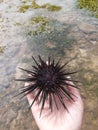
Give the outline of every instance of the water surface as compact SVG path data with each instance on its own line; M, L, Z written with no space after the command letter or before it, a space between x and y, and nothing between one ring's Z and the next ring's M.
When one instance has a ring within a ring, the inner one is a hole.
M69 65L69 69L73 70L81 68L83 71L76 75L76 79L78 77L81 79L82 85L81 93L84 103L85 108L83 121L82 130L97 130L98 128L98 86L97 88L98 82L98 19L90 16L88 12L84 9L81 10L77 9L76 5L75 0L64 0L60 1L56 0L50 1L52 0L36 0L37 4L41 6L47 3L51 5L59 6L62 8L58 11L50 11L46 8L36 8L38 9L31 8L27 9L24 13L19 12L20 7L25 3L30 5L30 2L23 2L20 0L3 0L0 4L0 14L1 18L0 23L1 32L0 33L0 66L0 99L1 97L0 106L0 130L29 130L33 129L36 130L38 129L35 123L31 114L28 110L28 103L26 99L18 100L17 98L13 98L14 95L19 89L24 84L20 83L16 83L14 80L15 78L19 78L25 74L17 68L20 66L26 68L30 68L33 63L31 58L32 54L35 58L39 53L43 58L43 59L47 60L47 56L51 55L53 57L57 59L62 57L62 63L71 58L76 55L76 57Z

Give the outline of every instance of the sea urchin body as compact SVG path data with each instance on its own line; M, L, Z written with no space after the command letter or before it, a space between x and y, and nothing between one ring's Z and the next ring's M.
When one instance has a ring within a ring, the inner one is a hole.
M62 95L63 95L70 100L75 100L72 97L73 93L72 93L68 90L68 86L74 87L77 88L75 85L71 84L70 85L70 81L76 82L78 81L74 81L68 78L69 75L76 73L76 71L74 72L65 72L64 68L68 63L68 62L63 65L60 65L60 59L56 64L54 61L50 61L50 57L48 58L48 62L46 63L39 55L39 62L37 62L33 56L32 57L36 64L36 66L31 66L33 67L33 71L28 70L21 68L20 69L27 72L29 76L25 79L15 79L18 81L23 81L31 83L26 87L24 87L22 91L18 94L25 94L22 96L25 96L30 93L32 92L32 93L36 91L36 93L32 102L31 106L31 108L35 101L37 101L40 97L40 100L39 100L42 105L41 106L41 110L40 115L42 112L42 111L44 108L45 103L48 98L49 102L49 107L52 111L53 100L55 103L55 105L58 110L58 104L56 100L55 96L59 98L58 99L65 109L67 110L66 104L64 102Z

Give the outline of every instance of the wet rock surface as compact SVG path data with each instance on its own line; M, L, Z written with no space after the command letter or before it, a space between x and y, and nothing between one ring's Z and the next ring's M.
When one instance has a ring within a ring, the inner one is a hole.
M1 15L0 26L1 29L0 36L0 79L0 130L38 130L37 126L32 116L30 111L27 110L29 106L26 98L19 100L17 96L17 98L12 98L19 90L23 85L22 83L16 83L13 79L23 77L24 73L18 69L18 65L24 68L31 68L31 64L33 64L31 57L32 55L36 57L39 53L46 61L48 54L55 58L63 57L63 63L68 59L76 56L73 61L69 62L69 69L74 70L82 68L82 71L75 76L80 77L82 84L81 94L83 99L85 108L83 121L82 130L97 130L98 128L98 68L98 19L88 16L85 11L81 11L78 9L76 9L75 2L74 0L63 0L60 3L58 0L52 1L52 2L48 0L51 4L55 4L62 7L61 11L53 12L43 9L31 9L22 14L18 10L21 5L22 1L20 0L3 0L0 4L0 17ZM40 16L42 22L36 22L32 25L30 22L31 18L35 18ZM37 0L37 4L43 4L47 3L44 0L42 1ZM4 47L4 49L1 48Z

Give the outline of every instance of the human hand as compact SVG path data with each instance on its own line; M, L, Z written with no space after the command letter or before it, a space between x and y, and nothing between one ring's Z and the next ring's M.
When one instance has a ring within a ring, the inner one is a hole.
M40 130L80 130L82 122L83 110L83 103L80 95L78 90L75 88L71 86L68 86L69 91L73 93L74 95L76 95L71 97L75 100L73 101L71 101L67 100L64 96L64 102L68 110L68 111L61 105L56 96L57 103L58 101L58 106L59 110L58 111L53 100L53 110L51 113L51 109L50 111L48 101L45 102L45 105L40 118L40 111L41 107L38 102L35 102L31 108L32 113L38 126ZM30 105L31 105L33 98L34 100L34 95L31 93L27 95L27 99L28 99ZM26 82L25 86L29 85Z

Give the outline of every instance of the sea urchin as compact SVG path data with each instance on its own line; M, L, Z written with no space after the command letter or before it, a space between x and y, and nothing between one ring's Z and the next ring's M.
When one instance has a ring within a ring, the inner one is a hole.
M67 110L66 104L64 102L62 95L63 95L70 100L75 100L72 97L73 93L72 93L68 90L68 86L74 87L77 88L75 85L71 84L70 85L70 81L74 82L78 82L73 80L72 80L67 77L70 75L76 73L76 71L74 72L65 72L64 68L68 63L67 61L64 65L60 65L60 59L56 64L54 60L50 61L50 57L49 57L47 62L45 62L39 55L39 61L38 63L32 55L33 60L37 64L31 67L33 67L33 71L28 70L21 68L20 69L27 72L28 73L28 77L25 79L15 79L18 81L23 81L31 83L26 87L25 86L19 94L25 94L22 96L25 96L31 92L35 94L34 99L30 107L32 107L32 106L36 100L37 101L40 97L39 103L41 103L41 109L40 113L41 115L42 111L44 108L45 103L48 98L49 102L49 107L51 110L52 112L53 99L55 104L55 105L58 110L58 104L56 100L56 97L58 97L58 99L65 109ZM36 90L36 94L34 93Z

